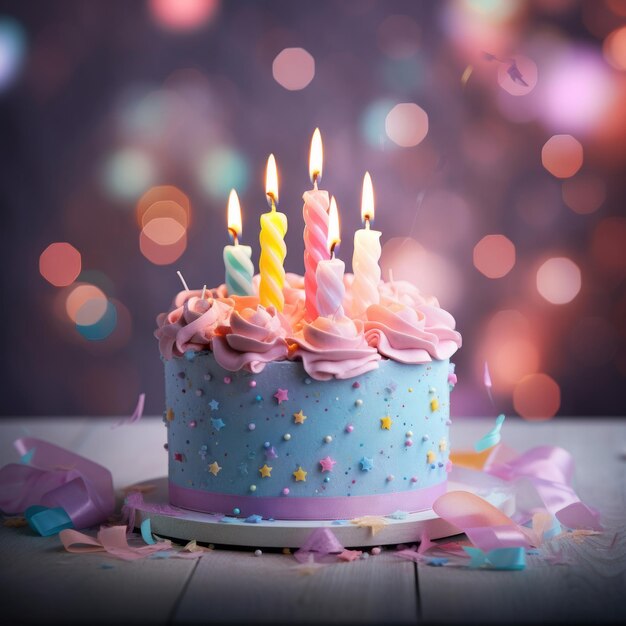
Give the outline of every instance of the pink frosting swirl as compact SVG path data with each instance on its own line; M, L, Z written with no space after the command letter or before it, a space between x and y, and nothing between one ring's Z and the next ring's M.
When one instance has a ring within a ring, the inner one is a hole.
M401 363L416 364L428 362L434 359L441 360L450 358L461 345L461 336L455 329L455 319L443 309L423 303L415 308L396 303L385 305L372 305L366 310L365 336L369 345L376 348L383 355Z
M379 285L380 304L386 306L392 303L399 303L414 308L424 304L439 307L438 299L433 296L429 296L422 294L418 288L410 282L403 280L398 280L390 282L385 282L381 281Z
M305 323L302 329L288 340L293 343L290 358L302 360L304 368L311 377L317 380L344 379L354 377L377 368L381 357L375 349L369 346L364 336L362 323L345 317L335 319L320 317L310 323Z
M244 369L257 374L263 370L267 362L287 359L288 351L288 345L284 338L291 330L285 318L279 315L273 307L265 308L259 304L256 308L245 308L240 311L234 310L230 317L230 327L214 337L212 347L215 358L219 365L230 371L237 371Z
M205 349L209 349L217 328L227 323L234 304L232 299L201 299L201 291L184 291L177 295L174 302L175 308L167 314L160 314L157 318L157 329L154 333L159 342L159 349L164 358L170 359L174 356L181 356L188 351L199 351Z

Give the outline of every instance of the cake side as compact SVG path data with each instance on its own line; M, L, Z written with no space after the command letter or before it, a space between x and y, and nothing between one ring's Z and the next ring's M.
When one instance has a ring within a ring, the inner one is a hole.
M291 519L339 519L368 514L388 514L400 509L408 512L427 509L445 489L449 449L449 359L435 360L422 364L403 364L387 358L378 362L378 368L349 379L314 380L299 361L276 361L267 363L261 372L229 371L218 365L212 352L204 351L165 360L166 411L164 420L168 429L170 499L173 504L200 511Z

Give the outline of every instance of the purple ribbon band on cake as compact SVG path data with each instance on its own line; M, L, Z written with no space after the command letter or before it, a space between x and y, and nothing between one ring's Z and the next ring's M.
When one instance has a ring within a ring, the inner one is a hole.
M106 468L65 449L35 438L20 438L13 443L23 462L8 464L0 469L0 509L9 514L25 513L31 527L42 535L53 535L64 527L84 528L103 522L114 512L115 500L111 474Z
M316 520L349 519L363 515L387 515L391 511L398 509L408 512L416 512L429 509L437 498L446 492L447 485L445 481L437 485L414 490L367 496L333 497L322 496L314 497L281 496L275 497L260 497L207 492L181 487L170 482L169 487L170 503L175 506L206 513L219 513L230 512L237 507L243 517L252 514L284 520Z

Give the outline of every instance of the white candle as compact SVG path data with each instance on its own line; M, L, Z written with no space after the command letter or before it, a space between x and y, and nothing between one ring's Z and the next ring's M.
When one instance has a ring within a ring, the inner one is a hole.
M374 217L374 200L372 183L370 175L366 172L363 182L361 212L366 228L357 230L354 237L354 250L352 262L354 277L352 286L353 308L353 314L357 316L362 315L370 305L379 304L380 298L378 288L381 276L379 261L381 254L381 246L380 242L381 232L370 229L370 222Z
M338 212L334 196L330 203L328 239L328 246L331 259L322 260L317 264L316 275L317 288L316 297L317 310L320 316L331 317L340 317L344 316L343 301L345 294L345 288L343 280L345 265L340 259L335 258L334 252L335 248L340 242Z

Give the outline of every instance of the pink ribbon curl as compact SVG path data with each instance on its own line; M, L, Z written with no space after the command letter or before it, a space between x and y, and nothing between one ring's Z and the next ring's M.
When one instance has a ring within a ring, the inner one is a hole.
M30 506L38 505L62 508L71 520L75 528L84 528L96 525L106 520L113 514L115 507L115 499L111 473L104 467L65 449L39 439L26 437L15 440L14 446L22 457L29 454L29 464L12 463L0 468L0 509L9 514L21 513Z
M531 519L534 513L544 510L555 516L563 526L574 529L583 529L602 530L598 512L581 501L572 487L572 482L574 471L574 461L571 454L562 448L554 446L541 446L535 447L519 455L509 448L499 444L488 458L483 469L487 473L508 482L514 483L516 495L517 521L523 523Z

